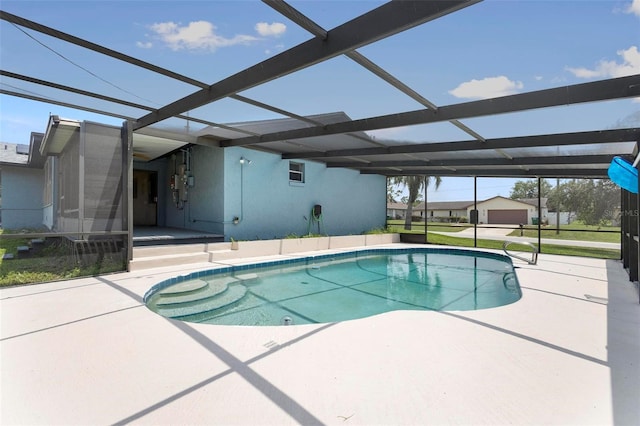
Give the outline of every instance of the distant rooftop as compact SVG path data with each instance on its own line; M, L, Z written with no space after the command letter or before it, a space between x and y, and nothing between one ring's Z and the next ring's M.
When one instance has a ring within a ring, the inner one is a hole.
M19 166L24 166L32 168L42 168L46 159L40 154L39 149L43 137L43 133L31 132L31 139L29 144L19 144L4 142L0 142L0 164L14 165Z
M5 163L28 164L29 155L29 145L9 143L2 142L0 145L0 163Z

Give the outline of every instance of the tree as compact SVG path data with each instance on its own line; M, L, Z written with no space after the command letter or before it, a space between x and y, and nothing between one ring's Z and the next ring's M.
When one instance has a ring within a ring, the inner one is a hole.
M515 182L510 194L510 199L517 199L538 198L538 188L537 179L532 179L534 180L520 181ZM544 179L541 179L541 197L548 197L551 190L551 184Z
M557 212L567 212L569 216L568 220L570 224L573 215L580 209L581 202L579 185L576 179L573 180L564 182L557 185L550 192L547 203L548 208Z
M614 183L609 180L603 179L598 180L586 179L572 179L561 184L552 190L549 196L549 206L555 209L560 209L570 212L575 212L578 219L582 221L587 225L602 225L613 219L615 214L615 207L619 206L620 200L620 190Z
M387 181L387 202L390 203L394 203L398 202L398 201L402 195L402 191L398 189L396 185L393 183L394 179L392 178L388 178Z
M435 189L437 190L441 183L441 178L438 176L434 177L423 175L421 176L404 176L392 178L394 184L399 185L408 190L407 209L405 219L405 224L404 229L409 230L411 229L412 212L415 201L417 200L420 193L424 188L428 188L429 184L433 181L435 185Z

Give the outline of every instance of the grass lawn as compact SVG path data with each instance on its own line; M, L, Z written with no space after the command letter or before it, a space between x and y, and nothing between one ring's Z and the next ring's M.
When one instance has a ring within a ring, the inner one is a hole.
M47 282L120 271L124 270L123 262L119 259L120 255L106 254L102 260L89 265L78 263L68 248L58 242L52 243L32 252L24 257L18 257L17 246L28 246L30 239L26 238L0 238L0 286ZM14 259L5 260L1 258L7 253L14 254ZM1 235L4 230L0 230Z
M603 227L582 225L578 223L569 225L561 225L559 235L555 227L547 226L541 228L541 238L572 240L584 241L605 242L620 243L621 239L620 231L620 227ZM523 236L537 238L537 227L525 227ZM520 230L515 230L508 236L520 236Z
M543 246L541 253L563 255L589 257L611 259L620 259L620 251L613 249L596 248L554 245L548 244ZM432 244L437 244L464 247L473 247L473 239L469 238L464 238L428 233L428 242ZM498 240L491 240L477 239L477 247L482 248L502 250L503 242ZM508 247L510 251L522 251L530 254L530 249L527 245L512 244Z
M602 226L584 225L576 221L569 225L561 225L559 235L554 226L545 226L541 227L541 238L584 241L603 242L620 243L621 239L620 231L620 227ZM404 230L404 220L389 220L387 223L390 232L424 234L424 222L412 222L412 230ZM427 223L427 232L459 232L474 225L469 224L456 224L450 225L439 223ZM538 234L538 230L537 226L529 225L524 228L522 236L528 237L537 238ZM520 229L515 229L507 236L520 236Z

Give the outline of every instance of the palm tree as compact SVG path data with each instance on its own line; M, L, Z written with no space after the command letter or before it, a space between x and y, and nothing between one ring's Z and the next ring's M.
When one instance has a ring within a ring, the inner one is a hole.
M402 176L393 178L393 183L397 185L401 185L408 190L409 194L408 193L407 209L405 219L405 224L404 229L409 230L411 229L411 222L413 205L421 191L429 186L433 179L437 191L441 183L441 177L437 176L434 177L425 175L420 175L418 176ZM426 206L425 208L425 222L426 220Z

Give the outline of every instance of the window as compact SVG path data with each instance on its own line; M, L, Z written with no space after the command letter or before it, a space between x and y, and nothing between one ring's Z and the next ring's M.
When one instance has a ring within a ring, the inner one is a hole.
M303 183L305 182L304 175L304 163L290 162L289 165L289 178L290 182L296 182Z

